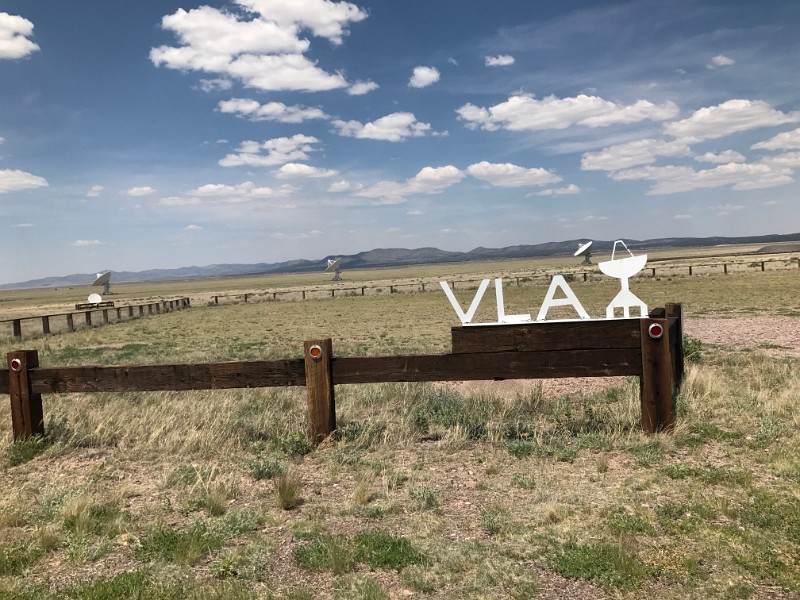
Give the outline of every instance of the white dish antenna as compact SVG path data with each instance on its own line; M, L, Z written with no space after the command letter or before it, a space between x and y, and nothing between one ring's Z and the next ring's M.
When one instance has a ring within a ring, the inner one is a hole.
M643 269L647 261L647 255L634 256L622 240L614 241L611 260L599 263L598 266L604 274L621 280L622 289L608 306L606 312L607 318L614 318L614 308L622 308L624 317L629 318L631 307L639 308L641 317L645 317L647 313L647 306L629 290L629 278ZM622 245L630 256L620 259L615 259L615 251L618 244Z
M93 293L88 296L87 302L90 304L99 304L102 302L102 298L99 294L95 293Z
M335 281L339 281L341 278L341 266L342 258L335 259L328 259L328 265L324 272L325 273L334 273L332 280Z
M103 286L103 294L110 294L110 287L111 271L106 271L97 274L92 286Z
M589 241L583 244L579 244L579 248L574 254L575 257L583 255L584 257L582 264L587 265L591 264L591 252L589 252L589 249L592 245L593 241Z

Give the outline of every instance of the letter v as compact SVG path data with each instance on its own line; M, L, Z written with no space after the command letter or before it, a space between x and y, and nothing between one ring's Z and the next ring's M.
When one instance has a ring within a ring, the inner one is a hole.
M490 282L490 279L483 279L467 312L465 314L458 301L455 297L447 281L441 281L439 282L462 324L466 325L470 323Z

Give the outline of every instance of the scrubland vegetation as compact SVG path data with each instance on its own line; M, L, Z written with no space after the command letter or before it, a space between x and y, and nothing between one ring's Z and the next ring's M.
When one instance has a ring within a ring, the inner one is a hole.
M687 377L678 400L675 431L652 436L640 432L638 379L617 379L554 389L546 382L493 389L447 384L385 384L336 387L338 434L314 450L307 441L304 388L45 396L46 437L12 443L7 403L0 412L0 485L0 598L294 598L794 598L800 589L800 359L780 344L744 349L687 338ZM449 351L449 328L458 322L443 293L425 293L212 306L196 302L190 310L21 342L3 341L4 349L36 348L43 366L193 362L300 357L304 338L333 337L336 355L412 354ZM743 315L800 317L800 279L795 271L635 281L631 289L651 306L683 301L687 319ZM591 315L599 316L618 289L617 281L574 282L573 289ZM506 290L508 312L536 312L547 287L533 281ZM458 292L464 305L474 292ZM493 301L482 308L490 319Z

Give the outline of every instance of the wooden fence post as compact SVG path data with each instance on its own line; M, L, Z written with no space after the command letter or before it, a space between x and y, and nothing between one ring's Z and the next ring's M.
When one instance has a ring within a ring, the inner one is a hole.
M678 303L665 303L666 316L669 320L674 322L670 327L669 337L670 349L673 371L673 394L677 394L683 382L685 369L685 356L683 334L683 317L682 304Z
M50 334L50 323L49 316L42 316L42 328L43 334Z
M68 331L73 332L75 328L74 327L73 313L69 313L66 315L67 327Z
M642 361L642 375L640 381L641 405L641 421L643 429L650 434L671 429L674 424L673 397L673 371L674 367L670 351L670 341L669 320L664 318L641 319L640 334ZM655 332L653 328L660 328L660 336L650 334Z
M336 422L332 365L332 339L304 341L305 371L308 403L309 431L312 443L317 445L336 430Z
M33 394L29 373L29 368L35 368L39 366L37 351L33 350L13 351L7 354L7 362L9 370L9 391L11 402L12 424L13 437L14 441L28 438L34 435L44 435L43 412L41 394Z
M90 327L92 326L92 322L91 311L86 311L85 314L85 319L86 325Z
M14 319L12 323L13 336L17 338L21 338L21 319Z

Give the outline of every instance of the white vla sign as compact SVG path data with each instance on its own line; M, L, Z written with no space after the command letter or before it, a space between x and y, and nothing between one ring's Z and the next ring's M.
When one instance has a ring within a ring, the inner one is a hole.
M497 309L497 321L492 323L472 323L473 318L490 283L490 279L483 279L468 309L465 313L446 280L439 283L460 320L462 325L519 324L545 321L550 308L565 306L572 306L581 320L587 320L591 318L578 299L562 275L556 275L552 279L544 300L534 321L529 314L506 314L502 278L495 279L495 290ZM647 255L634 256L621 240L615 242L611 260L597 264L601 271L607 275L621 280L622 289L606 308L606 319L615 319L614 309L622 309L624 318L630 318L630 308L638 308L640 317L647 317L647 306L629 290L629 278L639 272L646 265ZM623 259L614 259L616 244L622 244L631 256ZM563 298L554 298L559 288L563 294Z

